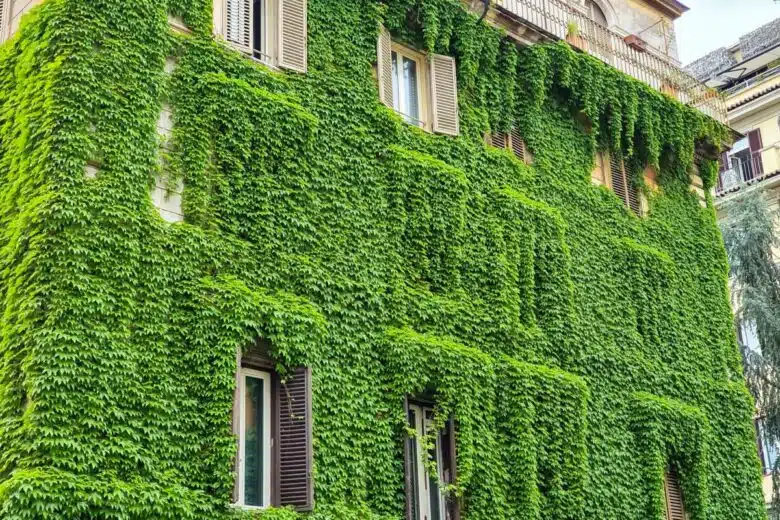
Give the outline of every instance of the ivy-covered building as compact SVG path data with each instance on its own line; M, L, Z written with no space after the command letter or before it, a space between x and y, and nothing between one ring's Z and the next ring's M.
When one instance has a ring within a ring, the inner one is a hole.
M567 32L520 20L522 0L501 1L483 14L483 3L452 0L46 0L22 17L16 1L0 0L0 35L15 34L0 47L0 513L2 519L221 519L256 516L268 519L553 520L763 520L760 467L752 430L753 403L744 385L727 292L727 265L710 194L718 172L717 157L732 133L716 119L717 102L666 64L625 75L633 53L648 53L643 63L659 61L640 38L619 38L602 25L616 14L587 1L556 16ZM662 0L645 3L673 13L683 4Z

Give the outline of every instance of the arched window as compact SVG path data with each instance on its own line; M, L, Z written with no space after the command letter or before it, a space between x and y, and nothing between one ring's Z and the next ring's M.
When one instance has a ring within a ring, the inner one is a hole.
M596 4L594 0L585 0L585 2L589 15L591 19L606 27L609 25L606 16L600 6Z

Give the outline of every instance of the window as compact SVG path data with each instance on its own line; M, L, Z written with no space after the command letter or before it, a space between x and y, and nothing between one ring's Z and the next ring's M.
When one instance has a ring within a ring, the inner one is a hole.
M517 128L513 128L509 133L504 133L500 132L488 134L486 138L487 143L493 147L511 150L514 155L521 161L527 164L531 164L531 155L526 144Z
M242 369L241 374L239 404L240 408L238 493L238 503L249 507L268 507L271 503L271 383L271 373L246 369Z
M605 27L609 25L606 17L602 9L592 0L586 0L585 4L588 11L588 14L591 20L593 20Z
M591 178L594 184L605 186L609 187L609 162L605 152L599 151L596 154L594 168L592 172Z
M219 0L222 8L215 10L215 27L221 35L237 49L271 66L277 66L299 72L306 72L307 66L307 0Z
M397 47L391 52L392 60L392 75L393 107L408 123L424 127L420 105L421 99L421 61Z
M664 488L666 512L666 520L687 520L687 515L685 511L682 490L679 482L679 478L675 469L671 468L666 471L664 482Z
M608 160L610 168L610 186L615 193L623 202L625 206L631 209L636 215L641 216L643 212L641 194L638 188L632 185L632 181L628 171L622 158L615 156L610 156Z
M434 426L434 411L430 406L409 402L407 412L408 425L416 434L407 438L406 450L407 508L407 520L457 520L459 516L457 503L453 497L449 497L444 494L441 485L454 483L456 475L455 463L454 422L448 421L443 431L435 432L433 446L426 452L421 441L425 437L430 437ZM431 475L428 470L432 461L439 474Z
M264 508L274 506L291 506L300 511L310 511L313 507L311 415L311 371L303 367L295 371L284 381L273 370L274 364L267 354L268 348L263 346L251 348L247 353L238 352L236 386L233 416L233 427L237 440L237 450L235 474L234 501L237 506L249 508Z
M459 134L459 125L456 68L455 60L451 57L434 54L426 55L393 41L389 32L383 27L379 36L377 50L377 76L379 83L379 100L400 115L407 123L437 133L455 136Z
M762 468L765 475L771 474L774 470L778 457L778 444L770 441L766 432L765 419L760 418L755 421L759 453L762 465Z

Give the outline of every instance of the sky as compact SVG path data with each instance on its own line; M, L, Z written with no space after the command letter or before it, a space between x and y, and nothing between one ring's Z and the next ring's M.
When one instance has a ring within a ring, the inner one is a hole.
M780 2L773 0L680 0L691 9L675 23L679 48L680 62L687 64L720 47L726 47L737 42L740 36L753 30L776 18L780 18Z

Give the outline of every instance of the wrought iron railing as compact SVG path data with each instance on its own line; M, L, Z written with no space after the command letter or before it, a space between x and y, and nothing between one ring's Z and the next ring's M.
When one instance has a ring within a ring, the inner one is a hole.
M757 85L766 80L776 76L780 76L780 65L773 68L739 83L724 91L724 95L728 97L738 93L751 87Z
M727 121L727 111L723 97L716 91L709 88L671 61L652 53L648 50L639 50L625 41L624 37L595 21L582 11L564 0L495 0L496 7L505 14L555 39L567 39L570 25L575 24L577 28L575 43L585 51L627 74L661 91L674 96L680 101L723 123Z
M744 186L759 183L774 177L780 176L780 171L766 171L763 153L754 153L749 156L741 157L730 157L728 168L719 172L715 193L717 197L723 197L733 192L739 191Z

